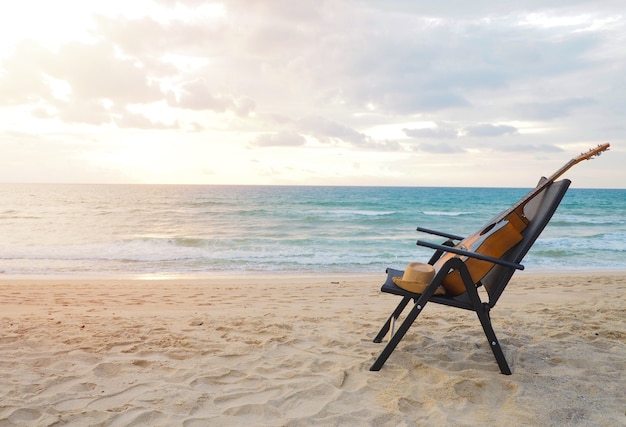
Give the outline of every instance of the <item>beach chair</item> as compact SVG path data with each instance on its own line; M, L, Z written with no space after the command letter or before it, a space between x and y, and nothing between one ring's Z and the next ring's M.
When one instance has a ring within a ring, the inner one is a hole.
M448 256L448 260L436 270L433 278L421 294L410 292L396 285L392 279L403 275L403 271L387 268L387 278L380 291L403 297L373 341L379 344L391 329L390 340L369 370L379 371L427 304L431 302L461 309L474 311L477 315L502 374L510 375L511 371L491 324L490 311L496 304L515 271L524 269L521 261L550 220L570 185L570 181L565 179L550 183L543 177L536 188L537 194L524 203L523 210L525 216L529 221L521 233L521 240L503 255L497 258L455 247L455 242L463 240L463 237L451 234L418 227L418 231L442 237L448 240L441 245L419 240L416 244L436 250L428 263L436 266L438 260ZM457 295L435 295L435 291L439 288L448 274L457 271L463 283L463 292ZM479 281L473 280L464 260L477 259L491 262L493 266ZM395 322L412 299L414 303L404 320L394 333ZM487 303L481 300L478 289L482 285L488 297ZM512 206L518 206L524 199Z

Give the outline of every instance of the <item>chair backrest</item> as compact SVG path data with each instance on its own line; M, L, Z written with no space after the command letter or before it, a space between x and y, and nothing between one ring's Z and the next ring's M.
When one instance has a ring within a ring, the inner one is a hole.
M553 183L547 187L535 197L527 203L524 209L525 216L531 221L522 232L523 240L506 253L502 258L516 263L520 263L548 223L552 217L570 185L570 180L565 179ZM512 268L496 265L481 281L489 296L489 306L494 306L516 270ZM538 185L542 184L546 178L542 178Z

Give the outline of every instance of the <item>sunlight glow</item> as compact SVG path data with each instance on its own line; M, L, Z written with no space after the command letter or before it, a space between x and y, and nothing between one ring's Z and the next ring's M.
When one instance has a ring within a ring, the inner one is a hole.
M58 1L26 0L0 5L0 149L4 152L0 181L188 183L209 184L448 185L489 183L492 176L503 177L503 186L525 181L525 176L512 177L506 159L514 156L516 164L529 164L562 150L571 151L608 141L615 147L598 177L613 186L625 186L610 174L624 174L620 149L624 48L626 22L620 8L608 2L588 3L572 0L531 9L512 3L491 9L489 3L457 8L440 1L427 7L390 4L384 8L373 7L374 1L349 2L339 7L333 2L245 2L152 0Z

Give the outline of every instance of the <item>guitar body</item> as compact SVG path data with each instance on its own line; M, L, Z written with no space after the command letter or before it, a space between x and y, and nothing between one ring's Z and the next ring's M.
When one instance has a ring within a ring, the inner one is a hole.
M486 227L479 233L466 238L454 247L497 258L501 257L523 239L522 233L528 222L523 215L514 211L505 218ZM464 261L475 284L479 281L493 268L494 264L489 262L467 257ZM464 293L466 289L459 272L456 270L451 272L443 279L442 283L447 295L455 296ZM436 271L449 259L458 255L451 253L446 253L434 265Z
M513 206L494 219L479 233L461 240L454 248L489 256L493 258L500 258L521 241L524 237L522 233L528 224L528 220L524 215L524 206L570 168L580 162L599 155L610 148L610 144L602 144L571 160L540 185L529 193ZM462 258L469 272L473 282L477 283L484 278L494 266L493 262L479 260L471 257L463 257L447 251L434 264L435 270L439 271L444 264L451 258L458 256ZM465 286L458 270L448 272L441 284L446 291L446 295L456 296L466 291Z
M466 238L455 246L456 248L496 258L500 258L523 239L522 232L530 221L524 216L524 206L567 170L578 163L596 156L609 149L610 144L606 143L591 149L570 161L511 208L494 219L479 233ZM493 263L469 257L462 257L467 267L473 282L476 283L483 279L493 267ZM455 270L445 276L442 283L447 295L455 296L464 293L466 289L459 272ZM434 266L437 272L450 259L458 255L448 252L441 256Z

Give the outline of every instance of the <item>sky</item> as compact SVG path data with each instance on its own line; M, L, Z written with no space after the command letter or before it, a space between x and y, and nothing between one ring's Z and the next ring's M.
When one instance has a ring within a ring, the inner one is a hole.
M611 150L574 166L562 176L572 179L574 187L626 188L626 3L621 0L485 0L481 1L353 0L222 0L132 0L22 0L1 3L0 17L0 182L432 186L532 187L541 176L549 176L582 153L599 144L611 143Z

